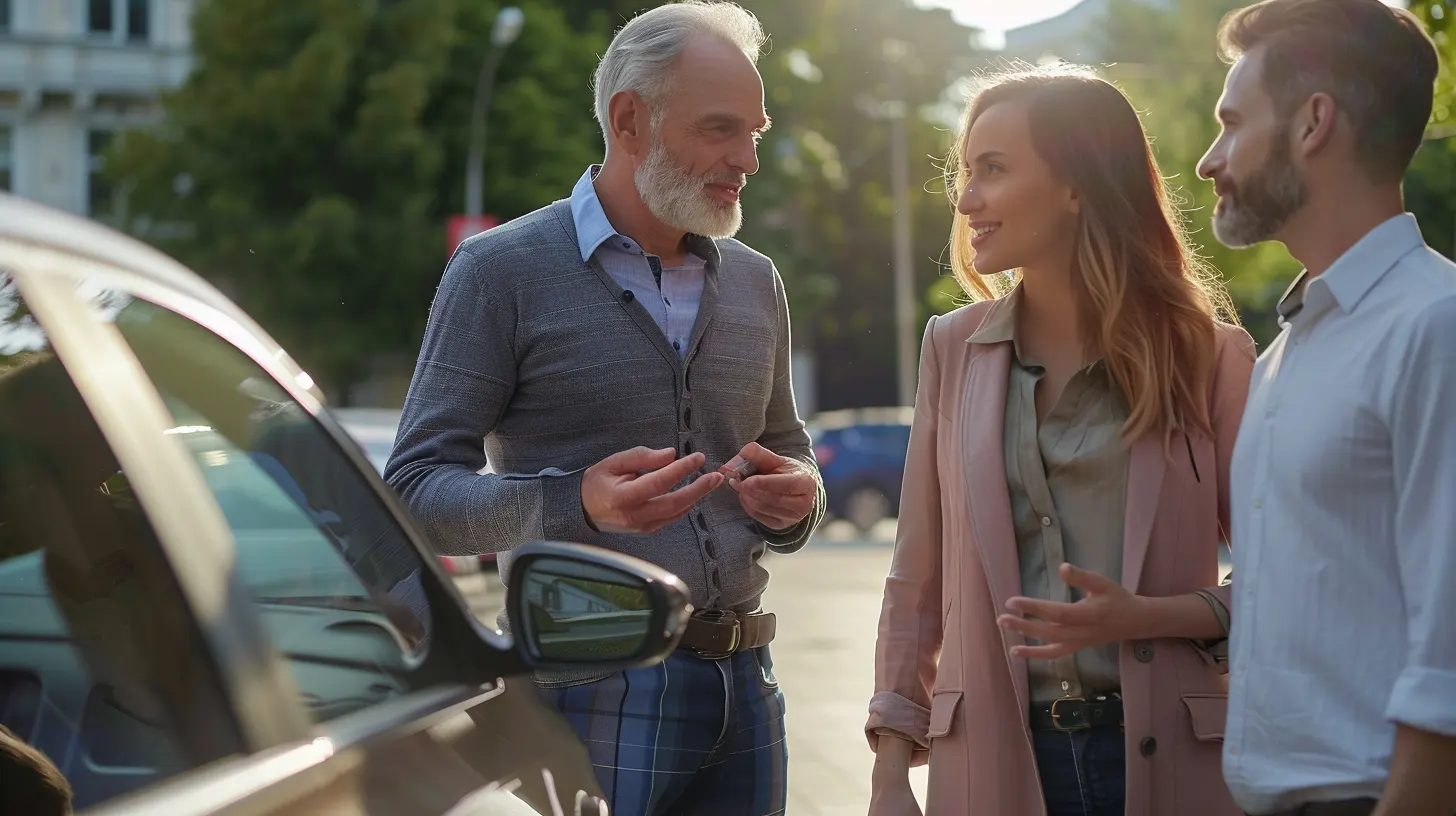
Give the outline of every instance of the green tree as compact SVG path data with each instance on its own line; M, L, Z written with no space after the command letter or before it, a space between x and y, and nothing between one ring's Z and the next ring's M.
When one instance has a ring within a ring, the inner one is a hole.
M128 133L107 166L114 179L131 187L130 211L147 216L131 227L219 283L299 357L321 383L345 400L369 356L416 348L446 253L445 219L462 208L464 156L475 84L498 3L486 0L231 0L200 4L193 21L196 68L186 83L164 100L165 121L158 129ZM575 31L551 3L526 1L527 25L499 72L485 159L487 212L511 218L559 197L600 150L587 81L605 41L602 31Z
M792 3L762 0L745 4L761 16L773 38L774 48L762 64L768 107L776 122L761 150L763 168L747 189L745 239L777 259L794 302L797 341L817 351L821 408L897 402L892 229L894 206L889 157L891 127L885 102L903 101L911 163L911 209L916 292L928 292L941 274L951 215L935 161L946 154L950 137L943 120L949 107L952 118L964 101L950 89L988 58L974 43L975 32L954 22L948 11L920 9L906 0L813 0ZM934 307L928 295L920 309L927 318Z

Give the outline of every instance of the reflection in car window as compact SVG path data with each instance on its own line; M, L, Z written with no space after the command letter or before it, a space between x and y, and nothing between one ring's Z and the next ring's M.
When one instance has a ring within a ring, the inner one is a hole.
M177 425L172 429L196 459L235 536L239 571L260 607L265 625L286 656L317 722L347 713L406 691L405 656L426 649L432 620L420 577L424 561L351 460L317 422L264 369L230 343L190 319L153 303L83 286L83 292L129 343Z
M154 534L132 497L116 460L87 407L8 275L0 273L0 727L0 739L23 743L36 750L11 754L27 758L26 769L48 792L67 784L76 809L88 807L180 772L189 766L168 716L162 680L185 672L174 656L202 648L170 576L156 555Z

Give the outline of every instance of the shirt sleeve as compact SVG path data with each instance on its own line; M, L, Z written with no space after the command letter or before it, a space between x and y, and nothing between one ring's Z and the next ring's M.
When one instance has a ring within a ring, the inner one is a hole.
M1451 506L1456 494L1456 295L1435 301L1414 317L1410 344L1397 383L1390 412L1390 428L1396 501L1396 552L1407 617L1407 658L1387 704L1386 715L1389 720L1428 732L1456 736L1456 513Z

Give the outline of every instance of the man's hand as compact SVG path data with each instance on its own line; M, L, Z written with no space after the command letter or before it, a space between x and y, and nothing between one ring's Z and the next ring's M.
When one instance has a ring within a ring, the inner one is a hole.
M795 460L775 454L756 443L748 443L735 459L719 468L719 472L739 495L740 503L749 516L771 530L787 530L802 521L813 509L818 490L818 483L807 466ZM753 465L756 474L740 480L735 469L744 462Z
M998 619L999 626L1041 641L1043 646L1013 646L1011 655L1031 659L1054 659L1091 647L1140 637L1140 628L1148 620L1143 608L1144 599L1104 576L1063 563L1060 568L1060 577L1067 585L1085 590L1085 597L1073 604L1021 597L1010 598L1006 605L1012 614L1003 614Z
M655 450L639 447L612 455L586 470L582 479L582 507L588 523L599 532L642 534L654 533L684 517L703 496L722 484L724 477L717 473L703 474L675 491L675 486L687 479L705 464L705 456L697 453L678 459L673 448Z

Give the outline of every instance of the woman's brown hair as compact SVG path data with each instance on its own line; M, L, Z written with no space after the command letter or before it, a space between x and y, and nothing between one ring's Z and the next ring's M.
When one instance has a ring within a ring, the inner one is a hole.
M957 202L970 179L961 148L974 121L993 105L1009 102L1025 105L1034 149L1060 179L1076 191L1081 205L1071 277L1089 335L1085 341L1102 359L1131 409L1121 435L1129 441L1149 432L1212 432L1207 400L1215 363L1215 319L1237 322L1237 314L1219 276L1191 247L1180 210L1165 185L1137 112L1119 89L1087 70L1060 65L1054 68L1020 68L997 77L975 94L946 164L947 192ZM950 256L953 273L967 294L979 300L1007 293L1020 275L986 277L976 273L968 219L957 216L952 230Z

